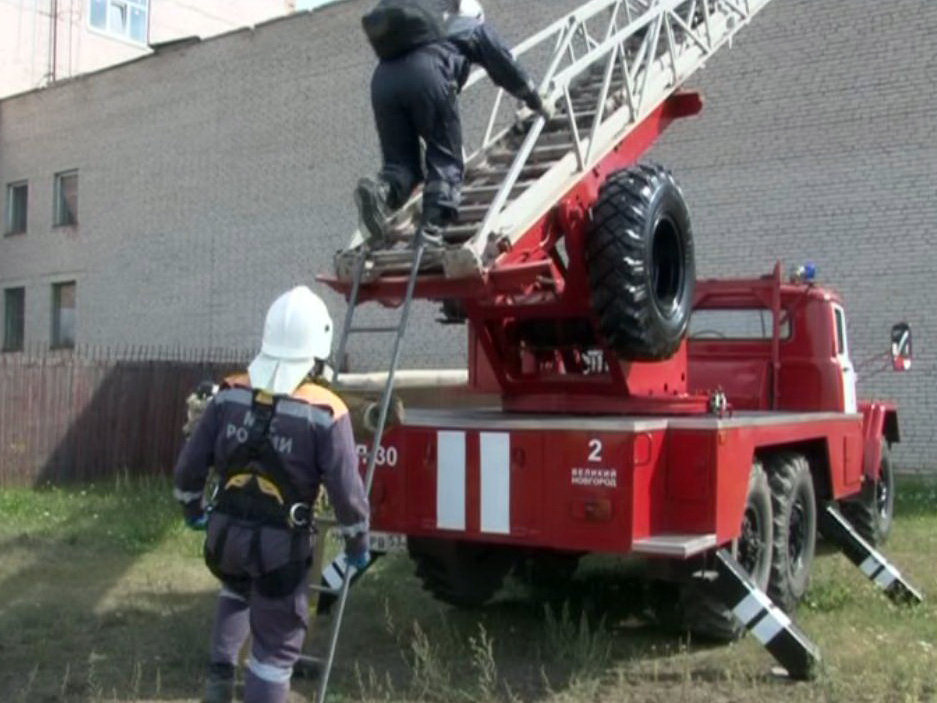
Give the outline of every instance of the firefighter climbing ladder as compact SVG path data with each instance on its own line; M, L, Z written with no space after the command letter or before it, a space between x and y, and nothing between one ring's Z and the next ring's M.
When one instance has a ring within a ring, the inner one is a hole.
M539 88L558 109L553 120L528 115L521 128L513 111L504 109L504 91L495 91L481 145L467 160L462 204L457 224L446 229L447 247L428 250L422 261L424 273L444 273L447 278L477 277L483 273L592 168L656 111L684 82L737 33L770 0L592 0L520 44L513 52L528 68L548 56ZM396 247L367 253L365 281L386 276L405 276L413 263L413 250ZM356 232L348 246L336 258L336 272L340 280L352 281L363 245L362 233ZM419 194L393 219L400 228L418 220ZM480 83L485 74L477 71L468 81L465 91Z

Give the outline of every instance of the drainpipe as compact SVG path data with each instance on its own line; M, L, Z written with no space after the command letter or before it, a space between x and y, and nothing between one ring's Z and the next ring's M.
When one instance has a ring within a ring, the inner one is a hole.
M49 70L48 74L50 83L55 82L57 78L57 52L58 26L58 0L50 0L50 49Z

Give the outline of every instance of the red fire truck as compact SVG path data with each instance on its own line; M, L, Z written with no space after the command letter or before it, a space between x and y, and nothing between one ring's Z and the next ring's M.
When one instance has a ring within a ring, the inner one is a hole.
M690 211L672 174L662 167L635 163L674 120L699 113L703 100L679 87L767 3L673 0L645 3L593 0L518 46L516 53L550 55L541 87L559 110L552 119L521 114L504 122L498 92L480 147L468 160L459 221L444 233L445 247L426 247L408 223L418 222L419 195L387 225L402 241L393 247L372 248L358 232L336 258L335 273L322 278L350 302L337 358L343 362L349 334L394 334L393 349L374 423L375 437L363 454L378 541L403 540L426 588L442 601L462 606L483 604L519 563L554 578L569 576L584 553L639 554L652 560L656 577L674 582L685 628L700 634L729 640L748 628L796 676L808 676L819 653L788 617L807 589L818 531L835 541L864 572L895 597L919 597L876 550L891 530L894 487L888 447L900 439L896 407L886 402L859 402L842 298L816 282L812 265L785 277L779 265L763 279L696 280ZM443 300L446 321L467 324L468 373L457 388L436 388L433 407L408 407L405 420L384 433L411 303L415 299ZM355 311L368 300L401 309L397 325L355 325ZM323 573L322 596L337 596L341 614L352 578L339 559ZM910 329L898 324L891 333L894 366L903 369L910 358ZM338 617L325 672L334 657Z

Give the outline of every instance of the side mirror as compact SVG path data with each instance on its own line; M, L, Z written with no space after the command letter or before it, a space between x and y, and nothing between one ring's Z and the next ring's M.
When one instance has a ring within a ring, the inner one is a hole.
M912 343L912 332L909 324L905 322L894 324L891 331L891 355L894 371L906 371L910 369L913 356Z

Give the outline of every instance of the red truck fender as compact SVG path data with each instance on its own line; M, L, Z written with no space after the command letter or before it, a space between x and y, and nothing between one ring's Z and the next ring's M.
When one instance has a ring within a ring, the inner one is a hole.
M882 452L883 440L889 444L900 441L900 437L897 414L897 408L895 404L886 402L865 402L860 405L860 409L863 415L863 475L870 479L875 480L878 475Z

